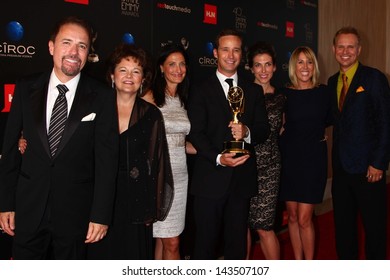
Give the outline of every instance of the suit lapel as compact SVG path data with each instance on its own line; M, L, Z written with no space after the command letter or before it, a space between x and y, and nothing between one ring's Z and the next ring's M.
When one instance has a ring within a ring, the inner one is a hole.
M356 95L355 92L358 87L358 84L360 80L361 66L360 62L359 64L355 74L354 75L350 85L347 92L347 95L346 95L343 107L346 108L344 107L349 106L346 104L350 103L353 98L357 96Z
M241 119L244 114L245 112L245 103L247 100L247 95L249 94L245 92L248 91L245 87L245 83L243 84L239 81L241 81L238 77L238 85L243 91L243 101L241 110L242 110L240 114L239 113L239 118L241 115Z
M338 120L340 113L338 106L338 100L337 89L337 85L339 74L339 72L338 72L329 79L328 87L332 90L332 98L331 100L332 104L332 108L333 114Z
M48 82L50 75L44 75L41 79L36 82L32 87L31 98L31 108L33 116L33 120L37 129L37 132L44 148L44 149L50 158L50 154L47 135L46 120L46 109L48 86Z
M70 139L81 122L81 120L86 114L89 110L90 106L96 95L96 92L93 92L83 77L83 75L81 75L80 79L75 95L65 128L60 144L56 153L55 158L59 154Z
M233 119L232 114L232 112L230 106L223 89L219 80L215 74L213 77L213 82L209 85L213 88L210 90L214 93L215 97L217 100L216 102L220 107L225 116L225 118L229 119L229 121Z

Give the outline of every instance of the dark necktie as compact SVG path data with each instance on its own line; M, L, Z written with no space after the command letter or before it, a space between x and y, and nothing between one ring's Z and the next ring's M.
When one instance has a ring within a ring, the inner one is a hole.
M232 78L228 78L224 80L226 81L225 82L229 85L229 90L232 86L233 88L233 79Z
M339 109L341 112L343 105L348 89L348 84L347 79L348 79L346 75L344 74L342 74L342 78L343 84L340 94L339 103Z
M69 89L63 84L59 84L57 87L59 94L55 102L51 116L48 136L50 151L53 158L58 148L64 129L67 118L67 100L65 94Z

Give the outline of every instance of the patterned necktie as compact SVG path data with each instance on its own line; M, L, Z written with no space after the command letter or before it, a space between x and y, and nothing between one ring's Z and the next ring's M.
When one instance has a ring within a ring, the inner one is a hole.
M341 112L343 105L348 89L347 76L344 74L342 74L342 78L343 84L340 95L339 102L339 109Z
M69 89L63 84L58 84L57 87L59 94L55 102L52 113L51 117L50 122L48 137L51 156L54 157L59 145L64 129L67 118L67 100L65 94Z

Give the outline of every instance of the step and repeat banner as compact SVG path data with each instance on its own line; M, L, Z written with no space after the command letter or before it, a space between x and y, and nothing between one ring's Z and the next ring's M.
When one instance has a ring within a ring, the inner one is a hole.
M15 82L21 77L25 75L46 70L52 68L52 59L48 51L49 34L56 21L64 16L75 15L87 19L93 27L94 39L85 71L100 79L104 79L105 61L109 53L121 41L141 46L153 56L157 55L161 46L171 42L183 45L190 55L190 77L192 82L196 82L214 73L216 69L216 61L212 53L215 38L218 32L225 28L233 28L242 33L244 40L244 54L240 70L250 78L251 74L246 66L245 55L247 48L257 41L267 41L273 44L277 53L277 70L274 77L274 85L281 86L288 82L288 61L291 53L297 46L308 45L317 53L318 11L318 0L143 0L20 0L16 1L3 1L0 13L0 150L3 142L3 132L12 101ZM0 242L5 239L0 233Z

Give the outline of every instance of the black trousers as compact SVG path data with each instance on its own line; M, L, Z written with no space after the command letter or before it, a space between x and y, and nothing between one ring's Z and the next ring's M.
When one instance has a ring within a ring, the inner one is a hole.
M18 230L16 219L16 225L15 234L13 242L12 254L14 259L27 260L42 260L46 259L67 260L75 260L86 259L86 246L85 241L87 232L84 234L64 234L63 232L59 232L54 229L51 222L50 207L48 203L45 211L44 216L38 229L33 232L25 232Z
M381 180L375 183L371 183L367 182L366 174L350 174L341 168L333 169L332 197L333 201L335 228L336 248L339 259L348 259L353 260L359 258L358 237L358 218L360 214L364 230L365 238L365 253L366 259L371 259L375 260L386 259L387 217L387 200L386 177L384 173Z
M194 216L196 228L195 238L195 242L193 258L202 260L207 259L216 259L216 249L221 240L223 240L223 253L224 259L240 260L245 259L246 255L247 229L247 223L249 207L249 198L243 198L231 192L217 199L196 196L194 199Z

